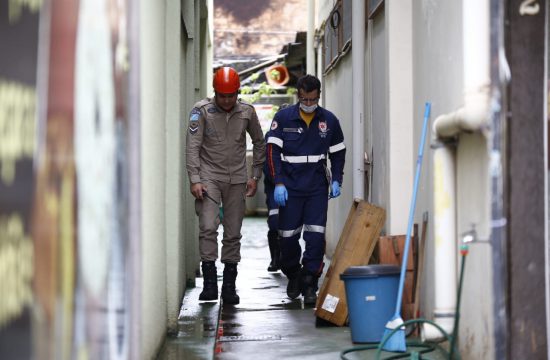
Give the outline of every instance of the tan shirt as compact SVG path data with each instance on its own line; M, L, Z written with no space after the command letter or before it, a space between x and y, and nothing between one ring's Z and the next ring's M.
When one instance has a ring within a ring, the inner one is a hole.
M217 107L214 99L206 98L196 103L190 113L187 133L186 152L186 165L190 182L195 183L201 182L206 179L215 180L233 184L246 183L248 179L246 164L246 131L250 134L253 145L252 177L260 178L262 174L262 167L265 160L265 142L263 133L254 107L239 100L230 113Z

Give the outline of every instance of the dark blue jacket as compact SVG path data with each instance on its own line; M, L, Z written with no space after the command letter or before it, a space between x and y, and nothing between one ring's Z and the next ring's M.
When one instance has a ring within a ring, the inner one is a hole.
M328 190L329 181L337 181L342 184L345 153L344 137L338 120L333 113L321 107L317 107L314 117L308 127L300 116L299 103L278 111L272 122L268 140L266 161L269 173L276 184L284 184L291 195L307 195ZM330 172L327 171L327 157L331 160ZM329 178L331 172L333 178Z

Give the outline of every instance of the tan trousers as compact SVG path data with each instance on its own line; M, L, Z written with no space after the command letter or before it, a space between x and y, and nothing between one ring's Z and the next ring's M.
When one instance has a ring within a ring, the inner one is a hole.
M245 212L246 184L232 184L209 180L202 183L207 186L208 191L208 195L219 203L223 203L223 234L221 256L221 262L237 263L241 260L240 252L241 228ZM219 214L219 205L212 200L205 196L202 200L195 200L195 209L199 219L199 249L201 261L215 261L218 257L218 228L220 223Z

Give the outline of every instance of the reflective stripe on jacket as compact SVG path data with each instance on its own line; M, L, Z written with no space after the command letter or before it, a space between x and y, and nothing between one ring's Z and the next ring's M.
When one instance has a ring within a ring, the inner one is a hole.
M275 116L272 123L267 146L267 167L276 184L281 183L285 185L289 191L306 194L321 191L328 191L328 184L332 179L342 183L345 158L345 147L343 133L338 120L330 111L320 107L316 109L314 117L309 126L301 119L299 112L299 103L279 111ZM330 159L330 172L327 168L327 158Z

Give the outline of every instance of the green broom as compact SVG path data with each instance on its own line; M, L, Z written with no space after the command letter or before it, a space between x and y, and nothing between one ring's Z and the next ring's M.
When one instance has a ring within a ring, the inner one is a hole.
M418 185L420 177L425 139L427 130L428 120L430 113L431 105L428 101L425 105L424 120L419 148L413 192L409 215L407 232L402 261L396 308L394 316L387 322L383 338L385 342L383 349L387 351L400 352L405 352L406 348L405 331L403 326L403 320L401 317L402 298L406 272L408 255L412 228L414 220L414 215ZM385 339L396 327L401 329L393 333L389 339Z

